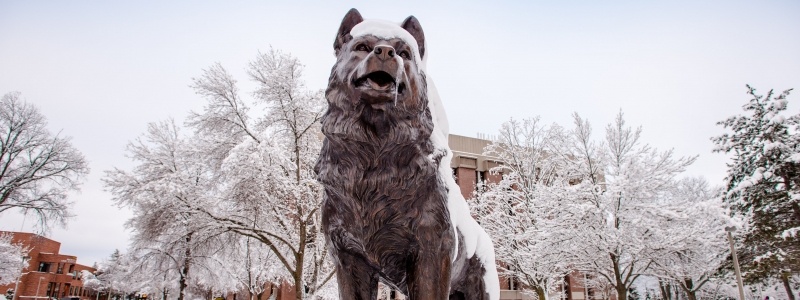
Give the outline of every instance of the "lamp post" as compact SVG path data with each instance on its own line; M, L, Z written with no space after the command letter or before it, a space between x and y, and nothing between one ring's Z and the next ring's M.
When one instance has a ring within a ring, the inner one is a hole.
M736 231L736 226L729 226L725 228L725 232L726 231L732 253L732 255L737 282L739 292L740 300L745 300L743 289L743 284L742 280L738 261L738 257L735 249L734 242L732 235L732 232Z
M28 256L23 255L22 258L22 263L23 269L20 270L20 274L17 278L14 289L14 292L12 300L17 300L19 292L18 291L19 281L20 281L23 274L22 275L22 271L24 271L24 265L26 260L31 258Z

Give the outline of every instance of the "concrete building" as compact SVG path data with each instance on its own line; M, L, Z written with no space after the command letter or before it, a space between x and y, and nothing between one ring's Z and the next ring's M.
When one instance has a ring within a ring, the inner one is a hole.
M60 253L61 243L33 233L0 231L3 235L8 234L12 235L12 243L23 245L28 251L24 259L28 262L28 266L23 270L22 275L18 281L18 286L15 299L24 300L55 298L59 299L68 298L79 298L83 300L95 299L94 291L84 289L80 277L81 271L85 270L95 272L94 268L77 263L77 256ZM0 286L0 290L4 293L9 289L13 289L17 283Z

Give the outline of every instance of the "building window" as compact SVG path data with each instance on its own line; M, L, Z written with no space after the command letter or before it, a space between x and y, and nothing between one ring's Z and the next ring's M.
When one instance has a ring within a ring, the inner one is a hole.
M508 278L508 289L511 290L519 290L519 286L517 281L515 277L513 276L512 276ZM510 271L514 271L515 269L516 268L512 265L508 265L507 267Z
M58 263L58 265L57 269L56 274L61 274L63 273L64 263Z
M74 264L70 264L68 269L68 273L71 274L73 273L74 269Z
M50 263L44 262L40 262L39 267L37 271L40 272L49 272L50 267Z
M486 176L487 172L485 171L477 171L476 169L476 183L475 187L476 191L479 190L480 186L488 183L487 180Z

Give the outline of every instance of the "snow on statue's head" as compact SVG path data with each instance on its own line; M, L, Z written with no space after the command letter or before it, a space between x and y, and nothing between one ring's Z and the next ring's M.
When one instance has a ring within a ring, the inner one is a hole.
M356 9L352 9L345 15L335 38L334 49L337 60L332 69L326 94L329 106L321 120L324 141L315 170L325 190L321 211L323 232L334 260L341 299L375 299L379 281L407 295L409 299L498 299L499 291L491 240L470 216L465 202L453 180L449 166L451 154L446 142L447 127L446 120L434 88L425 75L425 37L418 20L411 16L399 24L377 20L364 20Z
M336 36L334 47L337 61L332 70L326 95L329 105L339 108L348 121L360 120L360 124L353 124L349 127L339 128L339 130L353 130L352 134L363 134L385 137L390 133L409 128L424 128L428 135L432 126L427 110L427 87L423 70L424 34L418 20L412 16L407 18L401 25L381 20L364 20L354 8L345 17ZM418 136L417 138L427 138L427 136ZM354 119L353 113L359 118Z

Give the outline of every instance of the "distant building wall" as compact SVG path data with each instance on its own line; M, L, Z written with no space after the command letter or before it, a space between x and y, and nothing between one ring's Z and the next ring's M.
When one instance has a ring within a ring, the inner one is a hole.
M85 300L94 299L94 291L84 288L79 274L83 270L95 272L94 268L77 263L77 257L72 255L59 254L61 243L36 234L24 232L12 232L0 231L0 235L12 234L12 243L21 245L28 250L27 257L28 264L19 280L18 290L16 294L18 300L28 300L51 297L59 298L70 297L78 297ZM0 286L0 291L4 292L15 287L15 282L7 285Z

